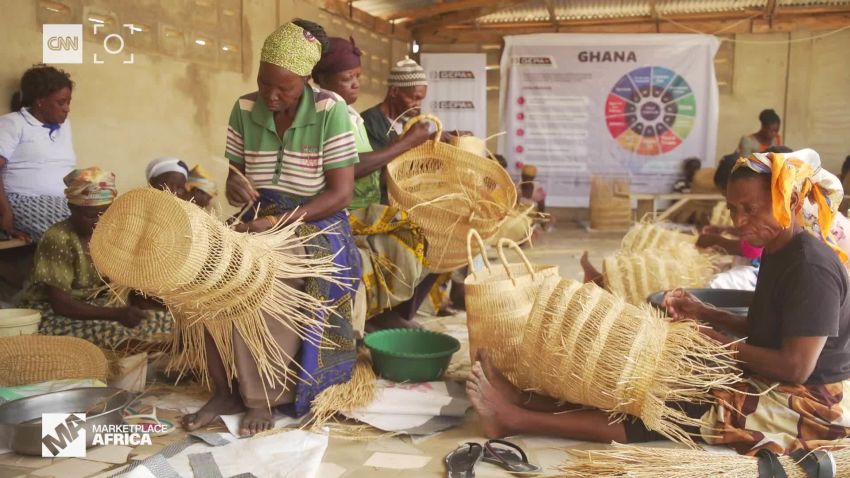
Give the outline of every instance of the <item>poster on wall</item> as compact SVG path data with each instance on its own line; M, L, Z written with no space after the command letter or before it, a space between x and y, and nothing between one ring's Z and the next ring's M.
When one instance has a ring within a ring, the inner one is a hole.
M446 131L467 132L482 139L486 137L487 128L486 95L486 54L472 53L422 53L421 58L421 65L428 76L428 91L422 108L423 112L439 117Z
M499 143L501 153L507 158L512 175L517 176L523 165L532 164L538 168L538 179L547 191L547 204L566 207L588 207L591 175L629 177L631 192L653 193L672 192L672 186L681 174L683 160L696 156L706 165L715 164L718 106L718 93L713 60L720 43L714 36L693 34L539 34L507 37L501 63L501 101L503 128L508 132Z

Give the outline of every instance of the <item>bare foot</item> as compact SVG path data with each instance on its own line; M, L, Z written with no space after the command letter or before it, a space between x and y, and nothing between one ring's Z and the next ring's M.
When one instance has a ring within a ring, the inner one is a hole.
M366 333L371 333L381 330L397 328L420 328L423 326L414 320L409 320L401 318L398 314L391 311L386 311L366 321L365 328Z
M527 397L524 393L509 381L493 363L486 350L479 349L475 358L480 364L485 376L493 387L507 400L514 405L521 405Z
M501 438L515 434L514 427L509 423L523 410L508 400L488 379L480 362L473 364L472 372L466 382L466 392L479 416L484 433L489 438Z
M193 431L209 424L221 415L226 415L238 413L244 410L244 406L240 397L236 394L231 394L228 390L224 393L216 393L198 412L184 415L182 419L182 425L188 431Z
M585 250L580 259L580 263L584 273L584 283L588 283L592 282L596 283L601 286L602 277L602 273L597 270L589 260L588 252Z
M258 433L272 429L274 425L273 416L271 410L267 407L259 407L257 408L247 408L247 411L241 422L239 430L240 436L252 436Z

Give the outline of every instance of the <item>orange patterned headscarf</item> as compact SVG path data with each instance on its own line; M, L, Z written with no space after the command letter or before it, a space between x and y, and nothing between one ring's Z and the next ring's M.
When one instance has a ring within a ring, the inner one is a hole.
M117 191L115 183L115 175L98 167L91 167L84 169L75 169L65 176L63 180L66 186L65 193L69 204L80 206L101 206L111 204L117 195Z
M780 225L787 228L791 225L792 213L796 216L798 223L811 233L824 240L839 256L844 264L848 259L847 254L839 248L830 231L834 217L843 198L843 189L840 179L822 168L819 154L810 148L788 153L754 153L748 157L739 158L732 171L745 167L759 173L771 175L771 187L773 215ZM795 213L791 209L791 197L795 192L803 202L802 207Z

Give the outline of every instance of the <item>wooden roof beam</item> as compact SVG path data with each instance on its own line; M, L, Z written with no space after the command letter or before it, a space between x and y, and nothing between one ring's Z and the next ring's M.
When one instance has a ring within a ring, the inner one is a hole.
M555 32L558 32L560 26L555 9L554 0L544 0L545 5L547 9L549 16L549 20L553 27Z
M405 26L399 25L371 15L353 5L354 0L349 1L343 0L325 0L318 4L320 8L332 14L346 18L360 25L364 26L377 33L388 35L400 40L406 41L410 41L412 38L411 32Z

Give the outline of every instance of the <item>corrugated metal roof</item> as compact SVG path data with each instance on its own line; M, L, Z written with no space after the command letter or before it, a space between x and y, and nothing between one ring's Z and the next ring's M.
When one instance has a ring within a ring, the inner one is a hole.
M651 9L649 0L553 0L557 19L561 21L606 19L651 16ZM731 12L765 8L768 0L656 0L656 9L658 14L668 16L699 13ZM483 23L508 23L541 22L550 20L548 10L543 0L534 0L478 18L477 21ZM355 0L354 6L375 16L385 17L412 9L420 8L435 4L435 0ZM777 0L780 7L832 5L850 5L850 0Z

